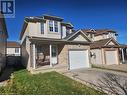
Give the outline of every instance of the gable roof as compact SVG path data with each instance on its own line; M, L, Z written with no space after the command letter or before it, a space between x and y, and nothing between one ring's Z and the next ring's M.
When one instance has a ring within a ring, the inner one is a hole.
M45 14L43 15L43 19L49 19L54 20L63 21L64 19L60 17L51 15Z
M82 44L88 45L92 43L91 42L79 41L69 41L65 39L58 39L52 38L38 37L31 37L33 36L29 37L29 40L34 43L44 42L49 43L53 42L58 43L69 43Z
M88 34L93 33L91 34L95 34L95 36L96 36L104 34L108 34L109 32L116 33L114 34L118 35L116 32L116 31L108 29L81 29L84 33Z
M91 42L91 41L87 36L82 30L78 30L77 32L73 32L64 38L64 39L69 40L79 33L83 34L84 37L88 39L87 40Z
M115 46L113 47L117 46L118 48L119 44L116 40L115 40L112 38L107 38L109 39L105 39L93 42L90 46L91 49L100 48L104 47L108 47ZM115 44L116 45L108 45L112 40Z
M95 36L96 36L104 34L108 34L110 32L115 33L117 32L112 30L106 29L99 29L95 30L96 32Z
M20 48L20 44L18 42L12 41L8 41L7 44L7 48Z
M90 34L96 34L96 31L93 29L81 29L84 33L88 34L92 33Z

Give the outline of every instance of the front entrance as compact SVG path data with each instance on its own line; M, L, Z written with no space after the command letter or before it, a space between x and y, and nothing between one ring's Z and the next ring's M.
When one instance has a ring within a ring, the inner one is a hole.
M51 50L51 64L53 65L57 64L57 60L58 50L57 45L52 45Z

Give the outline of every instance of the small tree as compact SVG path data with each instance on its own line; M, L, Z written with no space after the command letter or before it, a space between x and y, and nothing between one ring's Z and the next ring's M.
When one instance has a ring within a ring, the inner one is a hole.
M123 78L120 77L120 76L113 74L109 73L105 73L105 74L100 80L99 78L99 82L97 86L99 90L104 91L106 91L108 94L113 95L111 94L115 95L113 94L118 95L127 95L127 79Z

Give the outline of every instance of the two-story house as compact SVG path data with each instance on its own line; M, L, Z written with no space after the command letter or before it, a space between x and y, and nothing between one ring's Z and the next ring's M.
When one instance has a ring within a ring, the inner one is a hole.
M82 29L82 31L86 33L86 35L94 42L90 45L91 51L91 63L94 64L105 64L107 65L120 64L120 59L124 61L123 59L125 59L124 53L123 51L124 49L122 48L126 48L126 46L120 45L117 41L117 36L118 34L114 31L107 29L98 29L100 30L88 29L89 30Z
M18 42L12 41L8 41L7 44L7 56L20 56L20 52L21 52L20 48L20 44Z
M5 21L3 14L2 15L0 11L0 73L1 71L6 65L6 46L7 42L8 34Z
M42 17L26 17L24 20L24 22L20 37L21 43L21 48L22 54L21 52L22 58L22 62L27 69L31 71L41 68L45 67L56 68L54 67L62 69L64 68L68 70L69 69L88 68L90 67L90 45L91 41L87 35L82 31L80 30L76 32L73 29L73 25L70 23L68 23L64 22L64 19L59 17L47 15L43 15Z

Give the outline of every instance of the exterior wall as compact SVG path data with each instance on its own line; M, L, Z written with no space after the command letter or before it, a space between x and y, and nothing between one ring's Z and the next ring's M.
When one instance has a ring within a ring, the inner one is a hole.
M22 44L21 46L21 50L22 54L21 52L22 58L22 63L29 71L30 69L31 64L30 61L30 54L31 56L30 51L30 42L28 38L26 38Z
M91 63L94 64L102 64L102 58L101 49L92 49L91 52L93 55L91 58Z
M116 45L111 41L111 42L107 44L109 45Z
M69 68L69 58L68 57L69 53L69 49L85 49L89 51L89 59L90 57L90 49L89 45L80 45L80 46L77 44L60 44L62 45L58 45L58 63L61 64L66 64ZM91 62L90 61L90 63L91 63Z
M7 42L6 37L5 37L2 35L0 35L0 55L1 53L0 60L0 67L4 68L6 64L6 46Z
M4 22L3 23L4 18L1 17L0 19L0 73L1 71L1 67L3 69L5 67L6 63L6 51L7 39L7 35L5 29L5 25L3 24ZM1 13L0 15L1 16ZM5 24L6 24L6 23L5 22Z
M44 22L44 34L41 34L41 23L37 22L39 23L29 23L29 36L38 37L43 37L50 38L54 38L61 39L61 29L60 22L58 22L58 32L57 33L55 32L50 32L49 29L48 21L49 21L48 19L45 24Z
M75 37L73 41L87 41L82 35L78 35L76 38Z
M20 55L20 51L21 53L20 47L19 49L18 47L19 51L18 53L15 52L15 48L7 48L7 55L21 56Z
M28 36L29 34L29 36L38 37L52 38L60 39L66 37L66 26L61 26L61 22L58 22L58 32L50 32L49 29L49 20L45 20L47 21L44 23L44 34L41 34L41 23L39 22L33 23L29 22L28 25L28 29L27 29L29 32ZM70 34L72 30L73 29L70 29Z
M29 24L27 27L21 40L21 45L23 43L27 36L29 36Z
M94 41L102 40L105 39L110 38L114 38L116 41L117 39L115 35L115 33L108 33L110 34L105 34L99 35L94 37Z
M61 31L62 29L62 36L61 34L62 38L64 38L66 37L66 27L64 26L63 25Z
M107 35L103 34L104 35L99 35L94 37L94 41L102 40L107 38Z
M95 54L95 58L94 56L92 56L91 61L92 64L98 64L103 65L101 64L106 64L106 57L105 53L107 50L110 51L114 50L118 52L116 56L118 58L117 62L118 60L118 63L120 63L119 58L119 53L118 48L112 48L114 49L110 48L103 48L99 49L93 49L91 50L92 54Z

